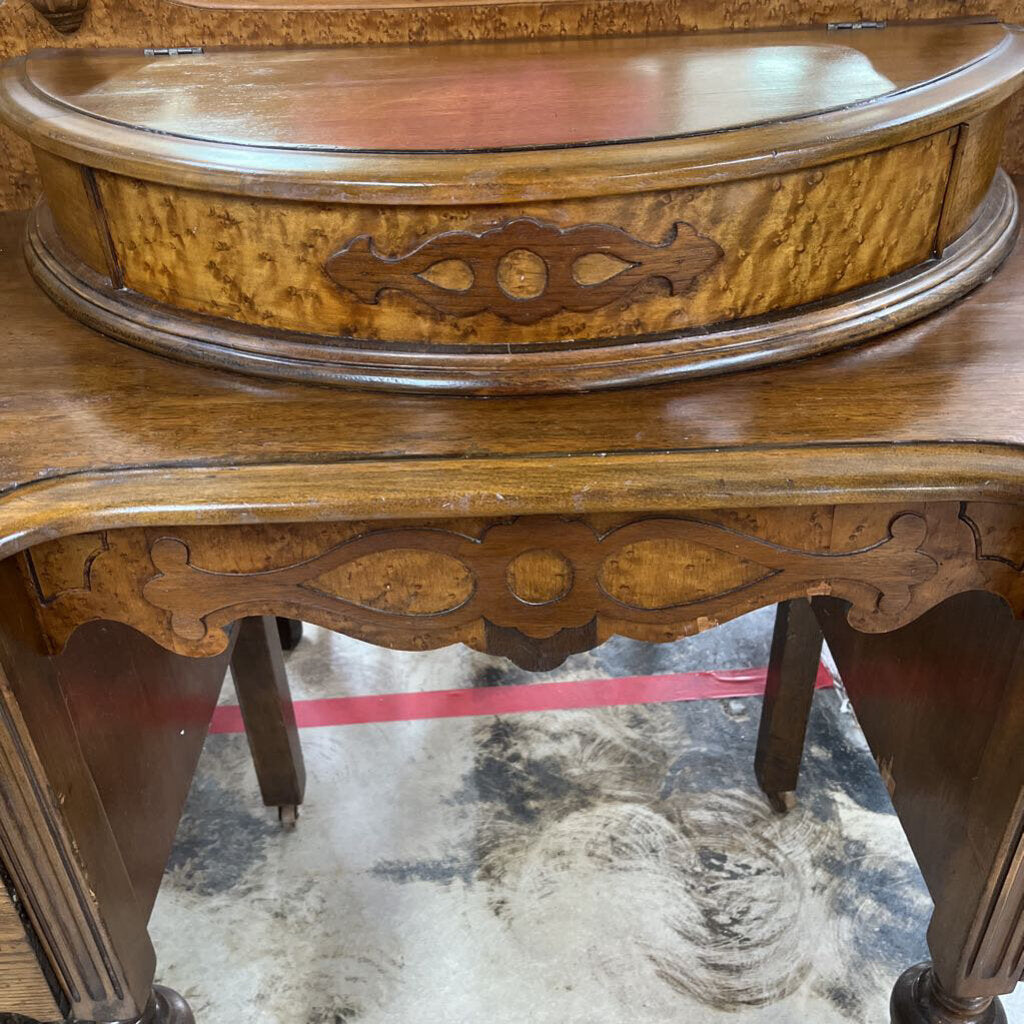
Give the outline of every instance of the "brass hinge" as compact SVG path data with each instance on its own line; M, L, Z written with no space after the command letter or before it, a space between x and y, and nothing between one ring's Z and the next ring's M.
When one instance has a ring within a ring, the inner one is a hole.
M205 52L202 47L171 47L167 48L145 48L144 55L148 57L159 56L201 55Z
M859 21L857 22L836 22L828 23L828 31L843 30L882 29L886 27L886 21Z

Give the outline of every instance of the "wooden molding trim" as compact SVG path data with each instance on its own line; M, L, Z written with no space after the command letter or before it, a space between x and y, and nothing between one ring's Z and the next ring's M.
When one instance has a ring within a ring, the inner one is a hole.
M0 673L0 818L0 854L18 892L32 894L29 912L69 1003L121 1019L137 1013L143 1008L133 999L130 980L123 971L72 840L6 678Z
M0 863L0 1003L4 1008L4 1012L45 1022L65 1021L68 1007L61 1005L64 1001L43 952L6 873Z
M0 499L0 557L6 558L38 543L82 533L130 527L230 526L260 521L269 525L381 519L383 515L425 518L453 512L452 494L465 495L458 511L479 517L563 514L566 494L572 494L580 515L612 512L659 513L732 507L786 507L834 502L846 505L865 502L892 503L894 474L900 478L899 499L909 503L950 499L950 464L957 465L956 495L977 502L1024 503L1024 446L963 442L959 443L806 445L798 447L622 453L570 453L544 461L529 457L358 459L316 463L239 464L226 474L214 465L174 464L62 475L19 486Z
M675 334L525 348L510 353L508 344L461 352L446 346L403 346L252 327L222 318L184 313L110 285L109 280L74 257L60 241L46 207L38 208L29 225L25 251L30 271L43 289L62 308L95 329L136 346L189 361L269 377L395 390L500 393L585 390L665 381L685 376L702 376L800 358L848 345L917 320L960 298L992 275L1013 249L1019 226L1019 202L1011 180L999 171L972 227L942 255L909 271L787 314ZM374 282L362 295L376 295L382 285ZM363 271L351 268L353 288ZM328 264L337 275L343 261Z
M879 633L901 627L949 596L967 589L990 589L1024 612L1019 561L1024 561L1024 516L1018 506L944 502L938 504L711 511L665 516L582 518L539 517L425 523L354 523L171 530L127 530L81 535L39 546L26 553L24 567L36 596L42 630L57 651L80 624L106 618L130 624L177 653L198 656L220 653L229 642L225 626L244 616L274 614L299 617L383 646L424 650L457 642L512 658L525 667L548 666L617 634L654 642L677 639L764 605L799 596L832 595L850 601L849 623L859 630Z

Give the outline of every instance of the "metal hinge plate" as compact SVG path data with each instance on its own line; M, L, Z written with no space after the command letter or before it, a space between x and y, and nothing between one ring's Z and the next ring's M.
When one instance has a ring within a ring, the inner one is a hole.
M856 22L836 22L828 23L827 27L829 31L844 30L883 29L887 26L885 21L858 21Z
M202 47L170 47L166 48L145 48L144 55L148 57L159 56L202 55L204 51Z

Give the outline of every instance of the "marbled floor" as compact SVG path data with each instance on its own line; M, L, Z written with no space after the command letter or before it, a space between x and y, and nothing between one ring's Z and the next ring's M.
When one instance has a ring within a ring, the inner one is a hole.
M760 702L757 698L321 728L302 731L309 781L299 828L287 834L261 804L243 735L209 738L152 924L162 980L188 995L200 1024L639 1024L885 1024L890 985L902 969L923 957L930 902L854 719L831 689L816 695L798 808L783 818L770 812L753 783L752 764ZM658 648L616 640L543 676L530 677L504 662L457 648L421 656L382 651L311 627L287 664L296 698L665 672L766 665L773 612L768 608L690 641ZM1024 1022L1024 992L1006 1002L1011 1022Z

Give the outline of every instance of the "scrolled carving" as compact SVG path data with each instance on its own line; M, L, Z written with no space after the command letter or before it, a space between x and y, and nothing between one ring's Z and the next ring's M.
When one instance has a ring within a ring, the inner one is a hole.
M428 620L447 632L481 622L540 641L603 619L628 632L628 623L667 625L728 617L731 606L744 610L800 591L837 593L852 600L865 627L883 628L909 606L911 589L937 572L936 560L918 550L927 533L926 521L915 513L896 516L885 539L864 548L839 555L787 547L690 517L646 518L602 532L585 522L539 517L492 525L477 537L436 529L377 529L334 547L313 558L260 573L213 573L194 562L187 544L173 537L160 538L150 549L156 573L141 589L146 602L170 614L171 630L184 641L203 641L209 632L252 610L285 602L344 617L348 624L397 635L407 630L422 633ZM354 600L345 571L387 551L393 555L367 587L377 600ZM425 555L465 569L473 577L456 585L421 561ZM391 587L418 594L418 608L406 603L397 612L388 599Z
M329 257L324 268L332 280L366 304L376 304L384 290L405 291L443 314L460 317L488 311L517 324L531 324L562 311L589 312L624 298L644 282L656 278L666 281L674 295L685 294L698 278L722 258L720 246L680 220L660 243L647 243L612 225L589 224L566 228L528 218L517 218L480 233L459 231L437 234L397 259L381 255L368 235L359 236Z
M526 667L551 667L572 652L591 648L616 633L654 642L676 639L766 604L802 595L831 594L850 601L849 622L863 631L880 632L901 627L954 593L981 588L1001 594L1019 615L1024 609L1024 578L1016 565L1016 537L1024 521L1014 506L947 503L874 509L859 519L830 506L604 519L534 516L508 520L459 520L437 523L292 524L284 527L204 527L178 531L127 529L51 542L29 552L25 559L43 628L57 650L80 623L103 617L129 623L180 654L214 655L227 644L226 625L247 614L290 614L384 646L423 650L458 642L511 657ZM834 544L820 524L841 519Z

